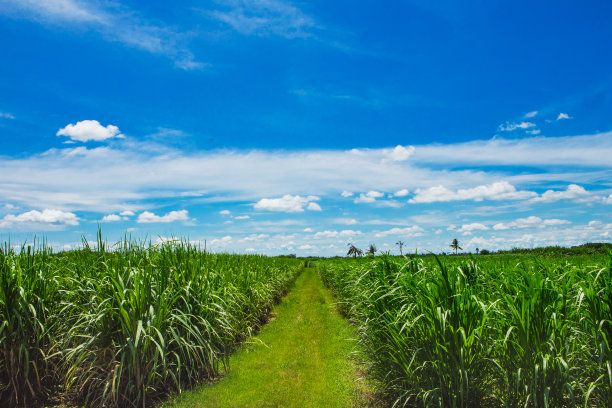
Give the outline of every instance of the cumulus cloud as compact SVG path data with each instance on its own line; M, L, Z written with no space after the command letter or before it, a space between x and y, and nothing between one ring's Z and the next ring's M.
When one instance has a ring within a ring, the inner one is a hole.
M318 232L314 234L314 239L329 238L344 238L357 236L362 234L362 232L357 230L349 230L335 231L326 230L324 231Z
M463 235L469 235L474 231L484 231L489 229L488 227L480 223L468 223L470 224L465 224L460 227L457 231L463 233Z
M303 212L306 205L308 210L321 211L320 205L312 206L309 204L317 204L313 201L321 200L316 196L303 197L299 195L295 195L295 196L287 194L279 198L265 198L260 200L254 204L254 209L278 212L285 212L289 213L296 212Z
M63 128L58 130L56 134L58 136L68 136L71 140L80 142L97 141L101 141L113 138L122 138L124 137L120 132L117 126L111 125L103 126L96 120L85 120L77 122L76 124L70 124Z
M341 194L341 196L346 198L352 196L353 194L354 193L344 190Z
M313 211L322 211L322 210L319 204L314 202L310 202L307 207L308 210Z
M130 210L127 210L120 212L120 215L126 217L133 216L136 214L132 211Z
M225 215L229 215L232 213L228 210L222 210L218 212L220 213L218 214Z
M518 200L525 199L537 196L537 193L526 191L519 191L511 184L506 181L500 181L487 185L481 185L473 188L461 189L453 191L441 185L425 189L417 189L413 198L408 201L411 203L423 203L444 202L470 200L476 201L489 200Z
M137 223L168 223L176 221L184 221L189 220L187 210L182 210L178 211L172 211L162 216L159 216L151 212L147 211L140 213L137 219Z
M394 195L396 197L403 197L408 195L409 193L410 192L406 189L400 189L402 190L398 190Z
M507 122L504 124L500 125L498 129L501 131L513 131L517 129L526 129L537 126L535 125L537 124L530 122L523 122L517 123L511 122Z
M416 150L414 146L410 146L404 147L406 146L397 145L394 149L390 150L385 150L385 154L389 160L394 161L404 161L414 154L415 150Z
M384 193L373 190L366 193L361 193L359 197L354 199L354 203L371 203L375 202L377 198L380 198L384 196Z
M571 117L566 113L559 113L559 114L556 120L559 121L557 120L571 119Z
M17 224L24 224L28 223L33 224L64 225L69 225L74 226L79 224L78 218L74 213L53 209L44 209L43 211L33 210L17 215L9 214L3 217L0 221L0 227L8 227Z
M339 224L350 225L354 225L358 223L358 221L354 218L337 218L333 220L333 223Z
M375 233L375 237L379 238L382 237L391 236L389 235L396 236L416 237L423 235L424 229L417 225L409 227L401 228L396 227L388 230Z
M558 191L552 190L548 190L544 192L541 196L532 198L531 201L536 202L547 202L545 203L555 202L561 200L588 201L589 197L591 197L591 193L586 190L581 186L575 184L571 184L564 190Z
M542 228L548 226L556 226L561 225L570 224L570 221L566 220L558 219L543 219L539 217L535 216L530 216L525 218L519 218L511 222L507 223L498 223L493 226L494 231L495 230L522 229L529 228Z
M104 222L114 222L121 221L122 219L122 217L116 214L108 214L103 217L101 221Z

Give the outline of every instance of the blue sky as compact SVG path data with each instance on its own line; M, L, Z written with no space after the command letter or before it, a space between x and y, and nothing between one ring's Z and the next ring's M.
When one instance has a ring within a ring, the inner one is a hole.
M387 2L251 0L174 1L0 0L0 240L18 244L43 236L57 249L79 246L82 236L93 240L98 223L111 243L126 234L156 241L182 236L218 251L311 255L342 255L350 241L360 247L374 243L379 250L396 252L399 239L407 250L445 251L454 237L465 250L612 242L612 113L612 5L605 1L517 1L425 2L404 0Z

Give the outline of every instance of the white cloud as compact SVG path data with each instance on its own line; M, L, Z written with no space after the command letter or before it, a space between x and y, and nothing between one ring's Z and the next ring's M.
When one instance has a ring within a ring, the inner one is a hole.
M341 194L341 196L346 198L352 196L353 194L354 193L344 190Z
M417 225L413 226L404 228L400 228L396 227L389 230L378 232L374 234L376 238L385 237L390 235L397 236L415 237L423 235L424 229Z
M278 198L263 198L253 205L255 209L270 211L283 212L291 213L292 212L304 212L304 206L307 205L309 210L316 210L316 208L310 206L310 204L317 204L312 202L320 199L318 196L312 196L304 197L297 195L293 196L288 194Z
M313 229L308 227L304 229L303 232L313 232Z
M536 193L528 191L519 191L511 184L506 181L499 181L488 185L481 185L473 188L461 189L453 191L441 185L425 189L417 189L413 198L408 201L411 203L426 203L471 200L477 201L488 200L516 200L525 199L536 196Z
M354 203L371 203L375 202L377 198L380 198L384 196L384 193L372 190L373 191L370 191L365 194L361 193L359 197L354 199Z
M604 197L602 201L604 202L602 203L608 204L612 204L612 195L611 193L608 197Z
M142 212L138 217L137 220L138 223L168 223L176 221L184 221L189 219L187 210L180 210L178 211L172 211L162 216L155 215L154 213L147 211Z
M322 210L319 204L314 202L310 202L307 207L308 210L313 211L322 211Z
M358 222L356 219L352 218L337 218L333 220L333 223L338 224L350 225L354 225L358 223Z
M524 118L531 118L535 117L538 113L538 111L533 111L526 113L524 116Z
M325 231L314 233L314 239L329 238L344 238L357 236L362 235L362 231L353 230L349 230L335 231L325 230Z
M232 243L232 236L228 235L221 238L211 240L209 244L210 244L211 249L218 249L216 248L223 249L225 248Z
M7 112L4 112L0 111L0 118L9 119L15 119L15 116Z
M84 120L78 122L75 124L70 124L60 130L55 134L58 136L68 136L71 140L80 142L95 141L102 141L111 138L120 138L124 137L120 132L117 126L111 125L103 126L96 120Z
M568 115L569 114L563 113L559 113L559 114L556 120L558 121L559 120L570 119L573 118Z
M218 212L220 213L218 214L225 215L229 215L232 213L228 210L222 210Z
M504 124L500 125L498 129L501 131L513 131L517 129L526 129L537 126L535 125L537 124L530 122L522 122L518 123L510 122L506 122L506 124Z
M574 184L569 184L566 190L557 191L553 190L548 190L544 192L541 196L533 198L531 201L536 202L548 202L546 203L555 202L561 200L587 201L591 194L587 191L581 186Z
M78 218L74 213L53 209L44 209L43 211L33 210L17 215L9 214L3 217L0 221L0 228L8 227L15 224L34 223L39 224L62 225L69 225L74 226L79 224Z
M525 218L519 218L511 222L507 223L498 223L493 226L494 231L495 230L522 229L529 228L543 228L547 226L557 226L561 225L570 224L570 221L566 220L558 219L542 219L536 216L530 216Z
M237 216L233 218L237 220L243 220L248 219L251 217L248 215L240 215L242 216Z
M303 13L300 9L286 1L278 0L232 0L221 3L229 8L225 11L217 10L208 13L214 18L226 24L239 33L246 35L269 36L274 35L289 38L309 37L312 29L316 27L314 20L309 16Z
M474 231L484 231L489 229L488 227L480 223L474 222L476 223L471 223L462 225L457 231L463 233L463 235L468 235L472 233Z
M127 210L120 212L120 215L126 217L133 216L136 214L132 211L130 210Z
M396 197L403 197L408 195L409 194L409 190L405 189L400 189L402 190L398 190L394 195Z
M541 132L541 130L537 129L533 129L535 130L527 130L526 133L528 134L535 135L539 135Z
M72 0L1 0L0 14L4 14L14 18L24 19L58 27L69 27L71 31L92 31L100 35L104 40L122 43L127 46L136 48L155 54L163 55L174 61L175 67L186 70L200 69L209 65L196 61L185 41L188 35L174 31L170 26L152 24L136 12L114 2L99 2Z
M101 221L104 222L114 222L121 221L122 219L122 217L116 214L108 214L103 217Z
M398 145L390 151L389 150L385 151L387 157L392 161L404 161L414 154L415 150L416 150L414 146L409 146L405 147L405 146Z
M524 191L524 185L552 188L548 183L560 182L598 185L608 176L612 154L612 132L588 136L544 138L499 139L442 145L417 146L415 154L406 162L383 162L383 149L364 149L358 154L349 151L321 150L274 151L268 150L228 150L182 151L167 146L126 139L102 148L89 149L85 147L52 149L42 154L13 157L0 156L0 197L18 206L28 208L55 208L67 211L95 211L104 214L117 213L128 208L138 212L148 209L148 203L152 200L180 198L200 203L256 202L263 197L281 197L286 194L293 196L305 193L336 198L341 191L395 191L406 189L415 194L414 201L433 202L431 186L443 186L440 195L445 201L479 197L476 193L460 194L459 190L471 191L476 186L489 186L504 179L514 190L508 189L508 198L535 197L535 193ZM539 172L515 174L513 166L538 167ZM185 192L207 192L197 197L185 196ZM483 168L490 165L505 167Z
M305 244L298 247L298 249L303 250L316 250L317 248L318 247L309 244Z

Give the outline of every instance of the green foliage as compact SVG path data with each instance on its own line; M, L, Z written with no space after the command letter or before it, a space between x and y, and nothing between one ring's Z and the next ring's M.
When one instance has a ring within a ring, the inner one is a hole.
M278 300L298 273L302 264L300 260L278 259L264 257L205 253L182 241L174 241L158 246L144 246L125 240L110 251L99 233L97 248L92 249L85 242L83 250L54 254L47 248L27 247L16 253L6 244L0 253L0 404L26 404L41 401L59 389L64 401L89 406L145 407L153 400L171 391L178 391L215 376L237 344L262 324L273 303Z
M525 256L453 257L441 260L434 256L400 259L384 255L359 262L343 260L317 262L322 279L338 296L342 310L352 319L358 330L361 348L366 352L372 373L385 383L397 406L452 407L497 406L515 407L590 406L612 406L612 257L577 256L570 259L529 257Z

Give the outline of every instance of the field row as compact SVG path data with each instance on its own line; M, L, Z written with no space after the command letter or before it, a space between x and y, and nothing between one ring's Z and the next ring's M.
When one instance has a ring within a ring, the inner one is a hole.
M153 400L216 376L220 367L239 343L263 322L272 304L280 298L300 271L300 261L262 257L205 253L183 242L144 247L126 241L109 250L99 238L98 248L54 254L42 247L35 250L28 247L15 254L7 245L0 250L0 406L27 405L51 400L62 400L71 404L94 406L147 407Z
M395 405L454 407L503 406L507 407L592 406L612 406L612 257L539 258L526 256L454 257L442 260L432 257L398 259L384 256L361 260L317 261L322 280L338 295L343 310L358 327L360 346L373 374L383 381Z

